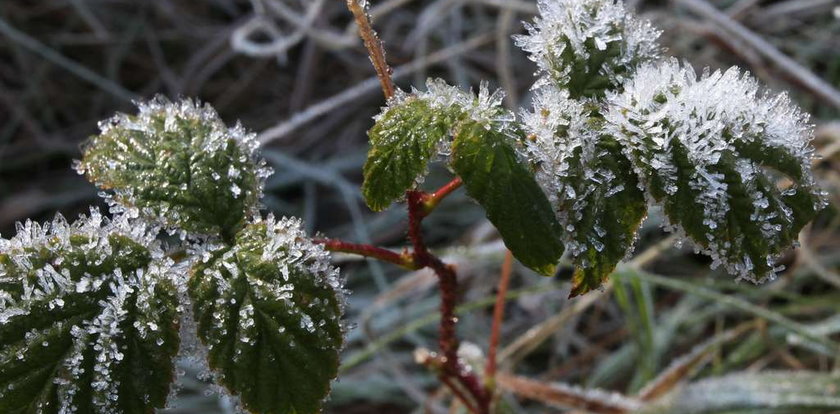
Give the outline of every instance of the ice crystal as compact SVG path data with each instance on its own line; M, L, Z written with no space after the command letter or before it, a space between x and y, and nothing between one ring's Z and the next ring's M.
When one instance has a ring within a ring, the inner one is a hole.
M130 364L157 363L161 371L150 374L147 379L156 381L171 375L165 368L171 359L165 348L177 348L177 340L165 326L174 326L174 305L170 301L171 261L165 257L154 239L154 232L124 216L108 219L92 208L89 216L70 224L59 214L52 222L41 225L30 221L18 225L17 234L9 240L0 239L0 341L0 361L5 373L13 373L25 363L30 367L55 365L55 374L44 377L43 391L35 395L15 394L14 376L7 378L0 374L0 400L19 401L59 412L123 413L124 404L162 404L168 385L165 381L140 390L121 387L121 381L137 381L120 374L133 369ZM134 360L128 361L127 353L137 353L135 346L146 347L145 356L134 355ZM156 355L152 348L154 343L162 350Z
M697 246L738 278L757 282L775 276L775 258L783 248L791 244L802 225L824 206L824 196L815 183L810 170L813 153L808 116L792 104L786 95L762 92L754 79L736 68L711 73L707 71L698 77L690 66L672 59L662 63L645 65L625 84L624 91L610 96L610 109L606 116L613 134L621 138L624 151L653 201L665 203L666 215L672 219L671 229L691 239ZM779 192L773 183L779 172L793 181L793 185Z
M205 347L209 361L220 383L228 387L250 410L261 412L269 409L264 400L257 398L257 389L274 390L281 400L276 404L292 407L301 412L310 412L319 405L327 390L326 385L336 374L339 350L344 338L341 323L344 291L337 269L330 264L329 253L306 237L299 219L285 218L278 220L269 215L266 219L257 219L240 231L234 244L209 251L195 264L189 290L197 323L197 332ZM278 368L270 373L257 378L241 369L266 364ZM289 391L305 389L308 397L288 399ZM304 371L296 368L301 364L308 366Z
M631 75L637 65L657 58L661 50L656 41L661 33L652 27L650 23L639 19L625 9L623 2L611 0L538 0L539 15L532 24L525 24L529 34L514 36L517 45L530 54L530 59L537 63L541 78L535 86L553 85L569 89L573 98L603 95L604 91L620 85L627 76Z
M522 122L526 139L525 152L535 166L536 179L549 199L563 232L563 241L577 268L573 276L574 286L572 294L576 295L597 287L614 268L617 262L626 256L634 241L637 229L646 212L643 194L637 189L637 180L615 139L602 131L603 119L593 115L592 105L569 97L568 91L545 86L536 91L532 111L523 113Z
M481 82L477 94L471 90L467 91L448 84L441 79L429 78L426 84L426 90L422 91L412 88L411 93L400 90L389 100L387 107L383 108L381 113L373 118L377 123L386 116L389 111L402 106L406 103L414 100L421 101L427 104L431 112L439 114L437 118L447 125L449 134L453 133L459 122L465 120L470 120L481 123L487 127L510 133L511 128L516 119L514 114L503 108L504 91L499 90L491 91L486 82ZM451 143L447 136L438 140L437 152L443 156L449 156ZM422 173L419 177L426 176Z
M581 166L590 164L598 155L594 144L598 138L598 132L588 126L585 104L569 98L568 92L551 87L546 87L537 91L534 98L532 111L522 112L522 122L524 131L527 136L525 151L527 155L536 165L536 177L556 211L557 217L566 234L566 249L574 255L579 255L587 246L578 244L572 236L584 210L589 207L586 201L588 193L597 190L600 185L609 185L610 177L602 172L589 169L582 169Z
M212 106L188 99L172 102L160 96L149 101L137 103L139 111L136 115L119 114L100 123L100 134L91 138L84 148L85 157L75 168L100 187L111 192L105 195L115 206L115 212L124 212L159 222L170 228L201 234L231 233L244 223L245 218L256 212L264 183L271 170L259 156L255 134L248 132L239 124L227 128Z

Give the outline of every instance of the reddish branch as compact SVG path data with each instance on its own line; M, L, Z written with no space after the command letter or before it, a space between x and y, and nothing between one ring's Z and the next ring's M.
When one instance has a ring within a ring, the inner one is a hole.
M441 350L440 371L441 379L464 404L471 411L478 414L489 414L491 399L475 374L462 365L457 357L458 343L455 330L456 320L454 312L457 299L457 277L454 269L429 252L423 240L421 229L422 219L432 211L442 199L462 185L459 177L432 194L412 190L406 193L408 203L409 221L408 235L413 247L413 253L400 254L371 246L351 244L332 240L323 241L327 249L358 254L379 259L412 269L430 267L438 276L441 295L441 319L439 345ZM347 4L359 27L359 31L381 84L386 99L390 99L396 92L391 76L391 70L386 62L384 49L380 40L372 28L366 10L360 0L347 0ZM464 396L464 392L468 393L471 399Z
M316 239L313 241L324 245L326 250L337 252L343 252L373 258L412 270L416 270L422 267L416 265L411 254L407 252L400 253L366 244L358 244L332 239Z
M359 28L359 33L369 54L371 60L381 84L386 99L390 99L395 94L395 88L391 76L391 70L385 58L385 52L381 42L376 33L372 28L367 12L359 0L347 0L348 7L352 13Z
M462 365L458 358L457 353L459 345L456 334L456 322L455 309L457 302L457 276L453 267L445 264L440 259L429 252L423 240L421 225L423 217L427 214L424 203L430 198L428 194L418 191L408 191L407 196L409 226L408 235L414 249L414 261L418 266L431 268L438 275L441 298L441 318L439 330L439 345L442 355L441 378L453 391L457 396L459 392L448 380L455 379L470 394L475 404L474 412L483 414L489 413L490 397L474 373ZM447 190L445 194L451 193L457 185L451 190ZM467 406L471 405L469 401L464 401Z
M425 194L422 202L423 206L422 213L423 217L427 216L440 202L442 200L451 193L461 187L463 183L460 177L457 177L443 186L436 191L430 194Z
M505 300L512 270L512 253L508 250L505 255L498 287L494 311L485 372L485 383L489 392L492 392L495 387L495 378L497 363L496 357L505 307Z

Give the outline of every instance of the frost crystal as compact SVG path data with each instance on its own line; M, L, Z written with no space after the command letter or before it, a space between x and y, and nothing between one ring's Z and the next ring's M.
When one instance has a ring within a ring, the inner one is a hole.
M527 157L531 159L536 166L536 178L554 207L559 221L567 235L566 249L576 256L586 249L585 245L578 244L572 236L584 210L590 207L586 201L587 194L596 190L600 184L608 185L609 177L598 171L581 169L582 165L589 165L597 155L595 145L598 138L598 132L587 125L586 107L581 103L569 98L567 91L547 86L537 91L533 101L533 110L522 114L523 129L527 136L525 151Z
M553 85L568 89L574 98L604 95L604 91L620 85L627 76L631 75L637 65L657 58L661 52L657 42L660 32L652 27L649 22L636 18L633 14L626 11L621 1L607 0L538 0L539 17L532 24L526 24L529 35L514 36L517 45L530 54L530 59L537 63L541 77L535 86Z
M402 106L411 101L421 101L428 105L430 112L440 114L436 116L442 123L447 125L447 133L452 134L460 121L469 120L481 123L487 127L513 134L510 130L516 119L514 114L506 110L502 105L504 97L504 92L500 90L491 92L486 82L481 82L477 95L472 91L465 91L459 88L448 84L444 80L431 78L427 80L425 92L414 89L409 93L399 89L389 101L387 107L383 108L381 113L373 118L377 122L384 119L389 111ZM438 140L437 152L443 156L449 156L451 143L447 136Z
M197 325L197 332L206 348L210 366L215 372L220 383L228 387L250 411L267 412L274 406L257 397L267 391L276 393L279 405L292 407L298 412L315 412L327 390L326 385L336 375L339 349L343 341L343 333L340 322L343 310L343 287L337 269L329 263L329 253L306 237L299 219L285 218L278 220L270 216L249 224L237 235L235 245L219 247L195 265L189 287ZM276 368L258 377L250 370L269 365ZM305 390L308 395L292 398L290 392Z
M114 205L114 212L131 214L160 222L170 229L184 230L198 234L232 233L244 223L245 218L256 212L264 183L271 170L258 155L258 144L253 133L249 133L239 123L229 129L211 106L188 99L173 103L159 96L147 102L138 102L139 112L135 115L119 114L100 123L100 135L91 138L84 149L84 159L76 164L77 170L103 189L113 191L108 197Z
M638 227L647 212L643 194L638 190L636 178L615 139L602 131L603 119L592 116L592 106L581 101L569 98L568 91L545 86L537 90L533 104L533 111L522 114L523 129L527 137L525 151L535 166L537 180L549 199L564 233L563 241L577 268L573 278L574 284L573 295L583 293L598 286L606 275L612 272L617 262L626 256L633 244Z
M606 116L611 132L622 139L624 150L652 200L663 203L674 230L694 241L697 246L738 278L757 282L775 276L775 259L782 249L793 243L800 227L825 205L824 195L816 186L810 170L813 154L808 116L793 105L785 94L775 95L760 92L757 81L734 67L724 72L704 73L698 78L691 67L672 59L663 63L644 65L625 85L624 91L609 97L610 109ZM779 191L774 183L779 172L794 182L789 188Z
M90 215L70 224L59 215L50 223L42 225L29 221L18 225L17 235L7 240L0 239L0 364L0 402L6 398L44 411L67 412L121 413L126 406L162 406L169 388L166 379L171 376L171 360L178 345L177 336L171 335L175 325L175 308L170 269L171 261L164 256L154 239L154 232L124 216L109 220L92 209ZM25 387L16 388L17 372L21 370L49 370L52 374L28 380ZM149 381L148 387L123 387L124 382ZM136 372L137 364L146 366L144 371ZM33 394L23 394L27 388L38 391Z

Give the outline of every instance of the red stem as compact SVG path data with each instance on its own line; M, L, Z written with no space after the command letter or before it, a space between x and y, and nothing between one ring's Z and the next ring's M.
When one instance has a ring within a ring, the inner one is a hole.
M494 309L492 325L488 351L487 361L484 378L488 390L491 394L495 388L495 378L497 367L497 362L496 357L500 334L501 327L504 315L506 297L512 270L512 252L506 251L501 273Z
M462 186L463 183L460 177L456 177L448 183L441 187L436 191L430 194L425 195L422 201L423 205L422 214L423 217L427 216L444 198Z
M407 191L408 219L408 235L414 251L400 253L370 245L352 243L331 239L316 239L315 242L323 244L327 250L354 254L377 259L409 269L415 270L427 267L433 270L438 277L441 296L441 318L439 331L440 363L440 378L464 404L471 412L478 414L489 414L490 410L491 396L480 382L477 376L460 362L457 355L459 344L456 333L457 276L454 267L446 264L439 258L430 252L424 242L421 225L424 217L445 197L461 185L461 180L456 178L432 194L416 191Z
M408 191L407 198L409 222L408 235L414 248L414 263L419 266L431 268L438 276L441 295L441 318L439 332L439 345L442 356L442 369L441 376L455 379L470 393L476 404L478 414L489 414L490 399L476 376L466 367L461 364L457 355L459 345L456 333L456 322L455 309L457 302L457 276L453 267L445 264L440 259L429 252L423 240L421 225L424 214L425 201L429 200L429 195L419 191ZM453 386L449 387L458 395ZM466 406L471 406L465 401Z
M400 253L370 245L351 243L339 240L331 239L315 239L314 242L323 244L326 250L338 252L350 253L373 258L390 263L412 270L416 270L423 267L415 264L413 256L407 252Z

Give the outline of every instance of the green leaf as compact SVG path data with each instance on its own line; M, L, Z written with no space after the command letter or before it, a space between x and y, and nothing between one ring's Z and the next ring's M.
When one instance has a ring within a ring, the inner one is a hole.
M179 350L177 292L168 275L170 263L157 259L161 252L152 246L153 237L121 218L109 223L95 213L70 226L60 217L44 228L28 221L11 240L0 240L0 413L125 413L150 414L165 406L174 376L173 359Z
M539 16L532 24L525 24L529 34L513 36L517 44L529 54L529 58L537 63L541 78L538 84L541 88L547 85L568 91L573 99L602 97L609 91L619 89L626 78L642 63L656 60L662 50L657 42L660 32L652 27L649 22L639 18L625 9L623 2L608 0L538 2Z
M548 196L564 234L563 240L575 266L570 297L574 297L600 287L619 261L623 259L631 248L640 224L647 212L647 204L629 160L623 153L621 145L614 137L604 132L604 119L597 114L598 106L570 98L568 91L545 86L534 95L532 112L524 112L522 126L528 137L524 149L535 166L537 180Z
M172 103L161 96L149 102L139 104L140 112L136 115L119 114L100 124L101 134L91 138L84 148L84 157L76 168L100 188L112 191L112 200L128 209L136 209L145 217L162 223L170 228L203 235L220 235L228 240L244 225L246 217L257 210L264 180L271 172L257 155L257 145L253 134L245 132L241 126L227 128L212 107L188 100Z
M364 180L362 192L369 207L375 211L383 210L402 197L406 191L414 187L418 179L425 174L428 162L435 154L440 142L449 138L450 131L460 112L459 107L443 108L433 106L427 98L410 96L397 103L393 103L378 119L369 133L371 147L364 168Z
M647 204L629 162L614 139L604 135L595 146L594 156L578 167L577 171L588 172L589 176L572 175L560 178L566 185L575 189L576 197L561 198L557 208L580 213L567 228L571 242L567 242L567 247L574 243L573 256L576 268L572 278L572 286L570 297L581 295L601 286L628 252L632 246L641 223L647 213Z
M698 249L710 255L715 265L722 265L738 278L759 282L775 277L777 257L796 241L799 231L825 204L823 192L817 185L810 170L813 151L807 119L784 95L774 96L759 93L757 83L736 69L704 75L699 80L690 67L684 67L674 60L641 68L624 93L613 98L613 109L608 116L631 164L654 201L663 207L671 229L691 240Z
M527 165L518 156L514 146L515 142L507 133L498 131L481 122L462 122L456 133L452 150L451 165L464 182L469 195L485 208L488 218L499 231L507 247L520 262L543 275L553 275L564 249L561 241L562 231L549 202Z
M293 413L304 414L320 412L322 401L329 391L331 380L336 377L343 334L340 322L342 312L341 291L336 270L329 265L327 252L307 240L297 219L284 219L277 222L270 218L246 226L237 236L234 245L214 250L193 268L188 288L193 301L199 336L207 347L210 367L218 372L220 382L239 398L250 412L265 414Z

